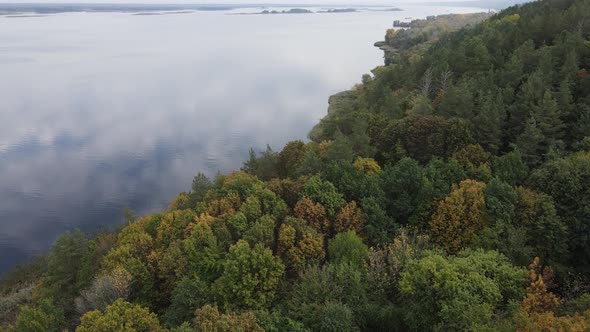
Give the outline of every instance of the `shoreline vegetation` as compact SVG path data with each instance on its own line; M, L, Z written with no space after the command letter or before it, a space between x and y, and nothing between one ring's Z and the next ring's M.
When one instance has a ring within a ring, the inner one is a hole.
M362 77L362 83L331 97L327 114L309 133L309 142L291 141L278 152L271 150L252 151L240 171L209 178L200 172L194 177L190 191L178 194L164 211L139 217L127 210L125 223L118 229L88 236L79 231L62 234L47 255L15 268L0 280L0 330L17 331L242 331L587 331L590 324L590 94L590 0L542 0L505 9L491 16L445 16L410 29L388 30L383 43L396 51L386 52L383 64Z

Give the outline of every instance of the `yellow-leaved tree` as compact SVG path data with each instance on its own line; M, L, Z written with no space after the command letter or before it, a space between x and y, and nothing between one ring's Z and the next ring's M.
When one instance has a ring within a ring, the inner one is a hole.
M430 223L430 231L433 242L437 244L450 253L455 253L470 243L485 226L485 197L484 195L485 183L472 180L463 180L458 187L454 186L452 192L444 199L439 203Z

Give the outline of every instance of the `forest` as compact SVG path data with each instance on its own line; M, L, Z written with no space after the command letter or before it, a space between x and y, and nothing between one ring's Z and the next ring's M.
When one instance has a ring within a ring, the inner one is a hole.
M311 130L308 141L291 141L280 150L252 151L240 171L209 178L198 172L189 192L180 193L164 211L142 217L126 212L126 222L117 229L90 235L78 231L62 234L47 255L17 267L0 281L0 331L208 331L590 331L590 73L590 0L542 0L509 8L477 24L424 39L423 34L389 31L385 41L397 50L349 91L331 97L328 114Z

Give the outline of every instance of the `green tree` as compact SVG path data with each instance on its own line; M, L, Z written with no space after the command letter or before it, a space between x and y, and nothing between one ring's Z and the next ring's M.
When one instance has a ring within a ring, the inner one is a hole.
M361 238L357 236L354 231L348 231L348 232L337 234L334 238L329 241L328 250L330 261L337 264L351 264L355 266L363 267L368 256L368 247L363 242Z
M466 251L455 257L446 258L434 253L429 254L423 258L410 260L405 266L399 285L405 303L404 308L406 322L413 331L448 330L458 331L465 330L481 330L493 324L495 319L495 315L500 314L510 301L519 300L523 294L526 271L512 266L505 257L495 251Z
M306 197L317 203L321 204L326 210L328 217L334 217L339 210L344 206L345 202L341 194L337 192L336 188L331 182L322 180L320 177L311 177L305 184L301 193L301 197Z
M252 250L246 241L241 240L234 244L230 249L223 266L223 274L213 283L213 288L218 297L220 302L227 308L256 309L267 308L272 302L277 294L279 283L285 269L284 265L278 257L273 256L272 251L261 244L256 244Z
M208 285L197 277L193 278L185 277L177 285L172 294L170 306L166 310L163 316L163 320L168 327L178 326L185 322L189 322L194 316L195 311L211 301L211 296Z
M292 141L287 143L278 156L278 163L277 165L279 174L282 178L289 177L294 177L297 170L300 166L302 161L305 156L305 145L302 141L298 140L296 141Z
M342 303L353 311L353 325L346 330L354 329L363 325L368 301L367 294L367 285L362 271L357 267L347 264L329 264L322 267L311 266L306 269L294 285L287 299L287 305L289 316L294 319L303 322L306 327L314 331L318 330L326 316L317 314L324 311L327 303ZM341 316L343 307L337 308Z
M590 238L584 235L590 233L590 210L586 202L590 202L590 188L587 184L590 177L590 152L581 152L564 159L560 159L547 163L533 173L531 177L531 182L534 188L550 195L554 200L557 214L568 228L569 238L567 242L570 247L570 260L573 266L580 271L590 271Z
M529 171L528 166L524 163L520 150L516 149L515 150L499 157L494 158L493 163L493 174L505 182L513 186L522 184L528 175Z
M544 152L542 144L546 140L542 132L538 127L537 122L534 116L532 116L527 120L524 132L520 135L519 135L516 141L516 146L521 153L523 159L527 164L528 166L535 167L544 159Z
M132 304L121 299L118 299L103 312L97 310L89 312L82 316L80 325L76 328L76 332L101 332L122 331L153 332L166 331L160 324L156 315L147 309L140 306Z
M208 190L211 189L213 185L210 179L203 173L199 172L193 179L191 189L192 189L191 193L194 197L196 202L202 201L204 198Z
M422 174L422 169L416 161L409 158L404 158L393 166L386 166L381 174L382 180L382 187L387 199L386 205L388 214L394 218L398 223L405 224L407 223L417 207L417 201L423 185Z
M72 233L67 232L59 237L52 247L48 255L47 268L43 281L43 287L42 291L47 297L55 299L55 304L63 309L65 314L68 319L75 313L73 301L81 289L88 286L92 280L92 273L84 273L85 277L81 277L86 257L93 252L94 247L91 247L91 243L82 232L76 231Z
M64 318L64 311L53 303L50 299L42 299L35 305L27 306L23 306L20 308L20 312L14 327L14 332L44 332L48 331L55 332L61 331L66 325Z

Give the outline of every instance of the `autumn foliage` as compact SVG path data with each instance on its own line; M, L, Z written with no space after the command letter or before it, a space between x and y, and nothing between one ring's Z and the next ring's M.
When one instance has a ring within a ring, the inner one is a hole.
M485 200L484 193L485 183L472 180L465 180L460 183L459 186L455 186L450 194L439 203L430 223L430 231L433 241L451 253L455 253L470 243L485 225Z

